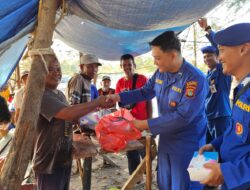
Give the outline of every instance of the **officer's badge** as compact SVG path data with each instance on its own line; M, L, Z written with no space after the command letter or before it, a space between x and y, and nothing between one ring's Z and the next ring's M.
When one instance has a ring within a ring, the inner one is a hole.
M157 79L154 81L159 84L163 84L163 80Z
M198 84L197 81L190 81L186 83L186 92L185 93L186 97L190 98L195 96L195 94L197 87Z
M175 87L177 86L172 86L172 90L174 90L176 92L181 93L182 92L181 88Z
M235 131L237 135L241 135L243 132L243 127L241 123L237 122L236 125Z
M169 103L170 107L176 107L177 106L177 102L175 101L170 101Z

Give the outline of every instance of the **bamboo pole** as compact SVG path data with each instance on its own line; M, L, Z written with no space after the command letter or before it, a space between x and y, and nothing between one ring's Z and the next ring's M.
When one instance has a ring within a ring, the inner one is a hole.
M149 136L146 136L146 190L151 190L152 178L152 168L151 153L151 136L147 135Z
M44 91L45 85L45 78L47 73L47 69L40 56L37 55L32 57L32 62L31 69L28 80L28 84L26 93L23 104L24 105L21 109L19 120L18 119L15 135L12 141L12 144L5 163L1 172L0 179L0 190L19 190L25 174L28 164L31 159L35 134L35 129L37 122L39 114L42 96ZM36 29L36 33L34 39L34 43L33 48L36 49L43 48L47 48L51 46L53 33L55 26L55 20L56 12L59 2L58 0L40 0L38 18L38 25Z
M193 25L193 29L194 43L194 66L197 67L197 41L196 43L197 39L197 35L195 22Z
M16 69L16 81L18 89L22 88L21 87L20 73L20 67L18 62Z

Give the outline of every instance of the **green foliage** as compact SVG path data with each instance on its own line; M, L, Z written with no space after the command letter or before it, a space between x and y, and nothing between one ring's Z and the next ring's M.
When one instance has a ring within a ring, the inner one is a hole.
M121 190L115 187L112 187L107 190Z
M235 0L231 1L226 1L228 9L229 8L230 9L234 9L235 11L239 11L247 2L249 0Z

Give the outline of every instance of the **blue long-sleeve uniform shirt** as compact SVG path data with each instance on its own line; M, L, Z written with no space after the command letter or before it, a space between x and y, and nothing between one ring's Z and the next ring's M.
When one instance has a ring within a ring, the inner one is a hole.
M189 153L189 154L198 149L199 141L205 134L206 126L205 105L205 101L208 91L208 85L204 74L199 70L184 60L179 72L173 73L166 72L162 73L157 70L145 85L145 86L139 89L127 92L120 93L121 101L124 104L128 104L151 99L155 96L157 97L159 117L147 120L151 133L154 135L160 134L159 147L159 151L163 151L167 153Z
M225 182L222 186L222 190L245 190L250 189L250 88L245 93L241 95L234 105L232 112L232 123L230 127L226 131L224 135L214 140L212 144L216 150L220 152L222 162L220 167L224 178L224 182ZM250 74L236 87L239 91L246 83L250 81Z
M216 67L212 70L208 71L207 76L207 78L210 88L206 101L206 106L205 104L206 109L206 113L209 120L212 119L218 118L220 117L231 116L231 110L229 96L231 86L231 82L232 80L231 76L223 74L223 70L222 65L221 63L218 63ZM212 45L213 46L217 49L217 53L218 51L217 45L214 41L213 38L215 33L212 31L207 35L206 36Z
M93 100L97 98L98 98L99 94L98 95L98 91L95 85L91 84L91 100Z

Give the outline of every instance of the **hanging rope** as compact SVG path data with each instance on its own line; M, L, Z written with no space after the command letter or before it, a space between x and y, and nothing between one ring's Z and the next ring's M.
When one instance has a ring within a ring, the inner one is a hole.
M28 55L31 57L32 56L40 56L44 64L43 64L47 75L48 73L47 63L44 57L44 55L55 55L54 51L53 49L49 47L50 48L44 48L32 49L28 51Z
M66 15L68 8L67 4L66 4L65 0L62 0L61 12L60 16L57 21L56 20L55 27L56 27L63 18L65 14Z

